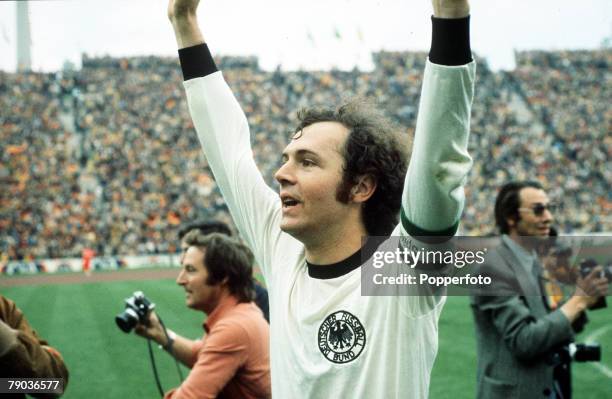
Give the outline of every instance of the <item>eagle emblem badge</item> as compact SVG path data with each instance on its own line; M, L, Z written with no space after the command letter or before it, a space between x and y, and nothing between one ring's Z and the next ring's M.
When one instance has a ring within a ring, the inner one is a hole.
M328 315L319 328L318 337L319 348L324 357L331 362L340 364L351 362L359 356L365 347L366 341L366 333L364 327L357 317L346 311L338 311Z

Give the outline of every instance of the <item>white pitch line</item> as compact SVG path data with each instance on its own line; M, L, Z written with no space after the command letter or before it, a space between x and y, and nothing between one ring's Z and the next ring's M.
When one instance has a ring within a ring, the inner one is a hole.
M590 343L594 342L597 339L612 329L612 325L607 325L595 330L589 335L585 338L585 342ZM612 380L612 370L604 364L597 362L589 362L590 365L595 368L603 374Z
M608 368L607 366L600 363L590 363L592 367L593 367L598 370L605 376L611 379L612 379L612 369Z

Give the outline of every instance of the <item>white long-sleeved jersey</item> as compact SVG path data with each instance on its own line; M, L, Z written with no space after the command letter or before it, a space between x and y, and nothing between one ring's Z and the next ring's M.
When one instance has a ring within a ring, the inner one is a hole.
M207 76L189 80L184 83L190 110L200 141L218 185L241 234L253 251L265 277L270 296L272 392L275 398L426 398L438 344L437 324L445 297L401 296L361 296L359 267L336 278L320 279L309 277L302 243L280 230L281 206L279 195L266 185L253 159L247 119L219 71ZM420 228L432 232L447 230L458 223L464 203L463 186L472 162L467 152L467 146L475 69L475 63L454 67L438 65L428 62L426 66L413 149L402 198L402 223L395 228L393 235L409 238Z

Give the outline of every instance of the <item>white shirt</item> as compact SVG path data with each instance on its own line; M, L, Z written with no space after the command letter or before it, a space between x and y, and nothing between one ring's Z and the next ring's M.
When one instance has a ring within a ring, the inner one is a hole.
M264 274L269 291L272 389L273 397L282 399L315 398L426 398L432 369L438 346L438 320L445 298L406 296L367 297L361 295L359 268L336 278L320 279L309 277L302 243L280 230L281 204L278 194L266 185L253 160L246 118L220 72L184 82L190 110L199 138L213 173L241 235L250 246ZM403 212L411 223L429 231L445 230L459 221L464 202L463 185L472 162L467 152L467 144L475 67L474 63L456 67L437 65L427 62L412 156L407 175L402 201ZM407 236L406 226L397 225L393 235Z

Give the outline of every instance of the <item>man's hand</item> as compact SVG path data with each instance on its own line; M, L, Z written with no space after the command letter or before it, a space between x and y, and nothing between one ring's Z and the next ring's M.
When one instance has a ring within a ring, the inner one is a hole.
M179 335L169 330L166 330L173 340L170 353L178 360L189 368L193 367L196 360L196 356L194 350L195 341L190 340ZM154 341L168 351L168 338L155 312L151 311L149 315L148 324L139 324L134 328L135 333L143 337L148 338Z
M200 0L169 0L167 13L170 21L174 29L175 35L179 49L194 46L205 42L198 25L196 12Z
M168 9L168 18L173 24L177 19L193 17L196 15L196 11L200 0L169 0Z
M164 347L167 343L167 338L165 334L162 326L155 312L151 311L149 314L148 324L138 324L134 330L136 334L146 338L151 339Z
M448 19L461 18L468 16L470 12L470 9L468 0L432 0L432 3L434 11L434 16L437 18L444 18Z
M587 307L594 305L600 297L607 295L609 281L606 278L602 276L603 272L603 268L600 266L596 266L584 279L579 277L577 281L577 287L574 296L580 297Z
M592 270L584 279L578 278L576 291L572 297L561 307L561 310L571 323L579 317L579 315L589 307L595 304L599 298L606 295L608 290L608 282L605 277L601 277L602 267L598 266Z

